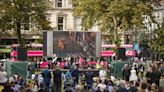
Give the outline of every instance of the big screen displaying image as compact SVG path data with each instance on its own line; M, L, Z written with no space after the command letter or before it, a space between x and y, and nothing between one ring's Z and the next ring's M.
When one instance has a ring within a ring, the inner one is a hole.
M53 32L53 53L55 54L59 57L95 57L96 53L96 32L85 32L69 31L70 32L66 31L57 31Z

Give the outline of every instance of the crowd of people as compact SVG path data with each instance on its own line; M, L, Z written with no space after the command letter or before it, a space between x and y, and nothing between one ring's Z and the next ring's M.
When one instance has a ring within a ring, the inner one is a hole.
M56 65L55 69L50 70L47 65L46 69L41 70L37 71L29 77L25 79L20 76L18 75L20 74L15 74L9 78L6 72L2 67L0 70L0 92L164 92L164 63L162 62L154 62L151 64L140 64L134 63L131 65L125 64L123 68L122 69L122 78L118 78L114 76L113 76L112 72L109 72L106 70L111 68L102 68L104 67L99 68L98 74L95 74L94 70L93 72L90 66L88 66L88 69L84 72L80 72L78 66L75 64L71 65L71 67L65 71L63 72L60 67L60 65Z
M123 78L117 78L111 74L110 75L109 77L106 76L109 75L106 71L107 70L100 69L99 74L99 76L94 76L93 72L91 71L86 71L86 73L81 75L79 83L75 83L71 82L71 77L65 76L67 80L68 86L67 84L65 88L65 92L163 92L164 90L164 64L162 63L155 63L155 62L150 65L146 65L134 63L131 65L125 64L122 70L122 72ZM70 85L72 84L81 84L79 85ZM72 75L74 81L74 76ZM90 67L87 69L90 70ZM72 91L67 91L67 90L71 90ZM71 74L70 72L69 74ZM69 79L69 83L68 81Z

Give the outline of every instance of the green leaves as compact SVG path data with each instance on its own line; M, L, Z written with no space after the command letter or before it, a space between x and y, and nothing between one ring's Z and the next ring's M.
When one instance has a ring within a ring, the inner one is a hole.
M153 49L160 54L164 54L164 21L162 24L162 27L156 30L155 30L153 35L154 37L151 44L152 49Z
M101 21L108 19L111 25L112 25L111 17L112 18L114 16L118 17L121 22L118 26L122 25L121 26L126 29L130 26L137 24L137 25L142 24L143 17L142 19L141 15L146 14L151 12L151 6L147 5L147 4L140 1L139 0L138 4L132 0L83 0L81 1L77 0L73 0L74 6L74 15L77 16L85 16L85 18L87 20L83 19L82 25L88 24L88 18L89 18L91 20L95 20L101 23ZM85 29L91 28L91 26L85 26L83 27L87 27ZM88 16L90 17L86 17L86 16ZM107 30L109 29L107 28L106 28ZM95 22L90 22L93 23ZM89 23L91 25L93 24L91 24ZM104 25L103 23L102 25Z
M151 15L154 9L153 10L153 6L158 5L159 1L160 0L73 0L74 10L74 16L83 16L82 21L82 23L83 29L87 30L89 29L96 23L99 25L100 29L102 32L107 31L115 31L113 32L108 32L111 33L115 33L114 39L117 40L117 38L115 37L119 36L116 31L120 30L121 29L122 31L126 31L130 28L139 27L144 25L143 23L144 17L141 16L146 15L152 16ZM117 18L115 19L116 23L114 23L114 21L113 17Z
M41 22L41 21L38 20L42 20L43 23L43 19L44 21L48 21L46 19L46 15L45 13L50 6L50 2L47 0L2 0L0 3L1 4L0 8L2 13L0 14L1 18L1 23L3 20L3 23L8 24L8 21L6 20L12 20L14 25L17 20L21 20L22 23L20 24L23 24L23 19L24 21L25 16L30 16L28 17L34 18L30 21L34 21L32 20L34 19L38 19L34 22ZM1 25L3 25L2 22ZM2 12L3 11L5 12Z
M4 30L2 31L7 31L7 29L12 28L17 33L18 39L22 39L21 33L21 26L27 23L27 21L29 25L34 23L35 27L42 28L49 27L49 22L46 17L46 11L50 8L51 4L52 3L48 0L1 0L0 3L0 29ZM28 17L28 21L27 18L25 17ZM20 28L18 28L19 26Z

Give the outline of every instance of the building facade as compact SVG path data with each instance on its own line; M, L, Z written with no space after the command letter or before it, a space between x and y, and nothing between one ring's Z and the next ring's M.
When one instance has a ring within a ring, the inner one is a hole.
M48 17L51 23L50 26L51 26L53 30L66 31L82 31L81 28L82 28L81 25L81 17L74 17L73 14L73 9L72 0L52 0L52 9L48 11L48 15L49 13ZM88 30L91 31L98 31L98 28L95 26L90 29Z
M72 4L72 0L52 0L52 9L47 12L48 13L48 17L50 21L51 24L50 25L52 28L52 30L58 30L63 31L61 30L68 31L74 31L74 22L73 11L72 13L73 9Z

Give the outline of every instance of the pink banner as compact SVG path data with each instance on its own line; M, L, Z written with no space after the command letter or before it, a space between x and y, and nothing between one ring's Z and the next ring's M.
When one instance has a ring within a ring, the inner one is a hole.
M43 51L39 50L35 51L31 50L27 52L27 56L29 57L40 56L40 57L43 56ZM17 51L12 51L10 55L16 57L17 55Z
M114 54L113 51L102 51L101 54L101 56L112 56Z
M100 55L105 57L106 55L106 57L115 56L115 52L114 54L113 51L103 51L100 53L102 54ZM135 56L135 51L133 50L130 50L126 51L125 55L129 57L131 57Z

